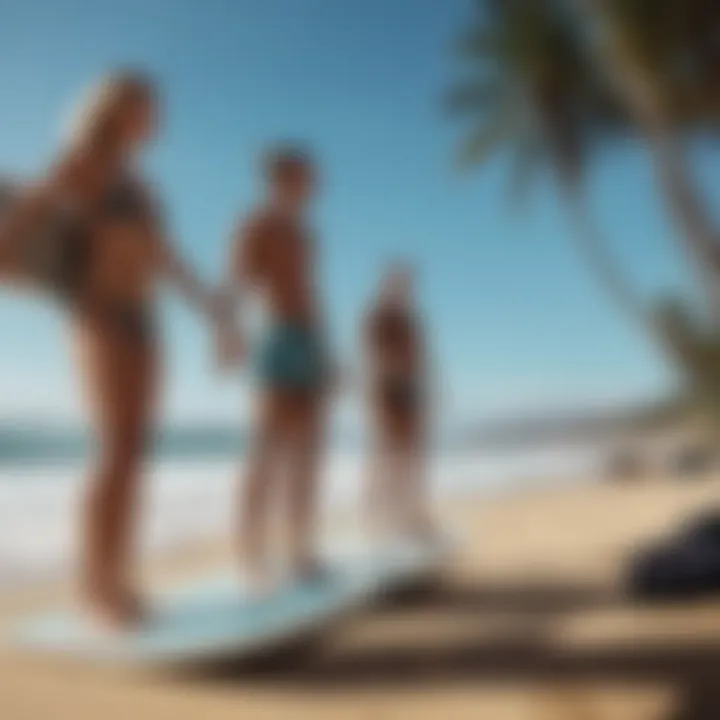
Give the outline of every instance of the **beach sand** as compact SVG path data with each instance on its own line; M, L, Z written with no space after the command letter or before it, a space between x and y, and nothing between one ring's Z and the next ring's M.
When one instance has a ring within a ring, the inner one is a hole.
M712 478L701 481L655 482L624 486L583 483L486 497L464 496L442 507L443 521L462 539L461 552L436 589L366 609L303 646L256 664L226 663L169 676L130 673L92 667L51 664L6 650L0 651L0 718L4 720L153 719L231 718L279 720L337 718L372 720L415 718L522 720L720 720L720 604L708 602L670 606L639 606L627 602L618 588L623 564L632 548L673 528L682 519L720 502L720 482ZM188 575L209 564L226 561L224 548L209 546L152 565L147 572L157 584ZM66 595L66 588L55 586L0 598L0 617L5 620Z

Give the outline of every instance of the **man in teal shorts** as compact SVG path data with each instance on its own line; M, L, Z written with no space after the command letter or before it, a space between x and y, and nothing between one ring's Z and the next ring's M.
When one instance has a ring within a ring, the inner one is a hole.
M319 457L323 440L328 367L324 335L315 284L315 250L307 224L307 212L316 187L316 171L309 156L296 148L285 147L268 154L263 167L266 184L264 203L242 223L234 238L231 265L231 291L252 290L260 296L266 309L267 327L254 359L258 378L251 442L240 500L239 545L243 572L251 588L263 592L273 585L270 528L276 509L282 512L284 555L291 578L303 581L317 575L316 544Z

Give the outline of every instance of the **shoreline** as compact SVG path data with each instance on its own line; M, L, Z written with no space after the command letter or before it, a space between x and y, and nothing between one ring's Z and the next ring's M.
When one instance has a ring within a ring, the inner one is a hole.
M77 515L86 474L83 466L75 464L0 472L0 594L12 585L36 584L72 573L77 552ZM183 551L190 544L214 542L220 528L229 535L234 521L233 500L236 496L236 480L240 467L236 460L224 460L162 463L150 466L145 484L140 544L142 556L165 557ZM559 453L544 463L532 464L536 457L504 457L500 463L475 454L435 456L431 462L432 493L437 503L483 500L509 492L527 492L534 488L589 480L589 473L576 473L577 458ZM360 455L339 452L328 456L324 470L322 505L324 515L340 513L347 516L360 509L365 465Z

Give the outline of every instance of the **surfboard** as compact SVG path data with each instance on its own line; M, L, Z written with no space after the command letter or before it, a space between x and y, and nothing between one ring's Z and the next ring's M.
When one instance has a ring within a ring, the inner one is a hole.
M141 627L122 633L106 633L95 628L76 611L60 611L27 618L10 631L11 644L33 652L117 664L143 666L178 664L226 657L247 658L303 636L389 592L397 591L439 570L449 557L452 548L447 540L421 544L402 544L371 550L362 546L348 547L326 553L327 571L320 580L289 585L264 598L251 597L243 588L236 574L229 570L198 578L184 585L162 592L153 598L151 619Z

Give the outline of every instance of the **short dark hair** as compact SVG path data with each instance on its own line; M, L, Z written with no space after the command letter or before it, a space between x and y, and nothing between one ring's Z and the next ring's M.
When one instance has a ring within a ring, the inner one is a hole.
M272 182L276 182L300 171L307 171L313 168L314 163L310 152L299 145L291 144L284 144L273 148L264 154L262 166L265 177Z

